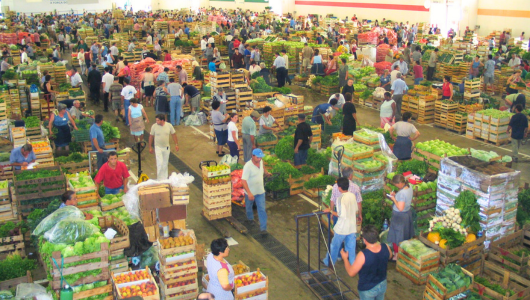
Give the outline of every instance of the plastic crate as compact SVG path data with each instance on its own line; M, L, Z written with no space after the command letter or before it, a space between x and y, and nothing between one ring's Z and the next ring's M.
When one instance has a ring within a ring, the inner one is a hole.
M341 130L341 126L339 125L331 125L325 124L324 127L324 131L326 134L330 134L334 133L342 131Z
M285 199L290 197L290 189L282 189L284 190L274 191L269 191L268 194L271 200L280 200Z
M76 142L81 142L90 141L90 134L89 130L85 130L78 130L72 131L72 136Z

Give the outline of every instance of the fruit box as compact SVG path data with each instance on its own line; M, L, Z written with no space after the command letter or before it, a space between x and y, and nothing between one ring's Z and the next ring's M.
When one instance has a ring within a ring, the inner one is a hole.
M160 287L163 294L164 295L166 296L183 292L187 291L191 291L198 290L198 282L196 274L193 278L185 281L177 282L171 284L167 284L167 285L162 282L160 283ZM169 286L173 286L174 287L169 287Z
M190 245L175 247L163 249L162 245L165 239L166 240L170 238L158 238L159 256L162 258L166 258L166 257L185 252L194 251L196 250L196 243L197 243L195 235L193 230L191 229L187 229L185 230L181 230L179 236L190 236L192 239L193 243Z
M230 167L228 165L224 164L222 165L228 166L228 168L220 170L212 171L208 171L207 167L206 166L202 166L202 173L203 177L208 177L208 178L220 176L230 175L231 171Z
M197 263L196 259L193 252L193 256L180 260L173 261L166 265L160 265L160 269L161 277L163 277L166 284L178 281L178 280L175 281L176 278L192 274L196 274L198 272Z
M144 269L133 271L114 274L115 273L111 273L113 282L116 276L126 273L135 273L143 271L147 271L149 275L149 277L150 278L141 280L124 283L117 284L114 282L114 287L116 292L117 298L118 299L125 299L130 297L123 297L120 292L120 289L124 287L139 285L143 283L145 283L149 282L154 284L155 285L155 289L154 290L155 294L151 296L143 296L141 297L145 300L160 300L160 296L158 286L152 275L151 271L149 268L145 268L147 269Z
M234 292L236 299L242 299L250 293L259 293L259 291L268 290L268 277L264 275L261 271L256 271L247 273L234 277L234 282L243 278L249 277L255 274L261 273L261 281L256 282L241 286L238 287L236 283L236 286Z

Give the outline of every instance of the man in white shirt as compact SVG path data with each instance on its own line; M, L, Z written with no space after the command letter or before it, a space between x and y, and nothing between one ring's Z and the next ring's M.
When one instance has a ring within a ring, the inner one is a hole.
M212 48L216 47L215 46L215 40L213 36L210 36L208 39L208 44L211 44Z
M146 43L147 45L151 45L153 43L153 39L151 35L149 33L147 34Z
M80 75L75 68L73 69L72 70L73 74L72 75L70 79L71 79L71 86L74 87L79 87L79 85L83 82L81 77Z
M204 52L206 50L207 46L207 40L205 35L201 41L201 50Z
M512 57L509 61L508 66L513 69L518 69L521 64L521 61L519 57L514 53L512 53Z
M304 34L301 38L301 43L305 43L303 44L307 43L307 39Z
M168 177L168 166L169 154L171 153L170 146L170 135L173 139L175 144L175 151L179 151L178 141L175 129L169 122L166 122L166 114L158 114L156 117L156 123L152 125L149 140L149 151L151 154L155 153L157 170L157 180L166 180Z
M391 83L392 85L397 78L397 74L400 73L401 73L400 70L400 66L398 65L393 65L393 70L391 72Z
M110 50L110 53L113 57L113 61L116 62L117 62L119 53L119 51L117 47L115 42L114 42L109 50Z
M341 196L337 201L337 212L331 212L329 208L326 209L322 212L329 212L334 216L338 217L337 223L334 227L334 236L331 243L329 252L323 260L324 265L333 268L337 260L342 244L344 241L345 249L349 254L349 261L351 265L355 260L356 254L355 250L356 246L357 216L358 210L358 206L355 195L348 191L350 182L347 177L342 177L337 180L337 185ZM330 259L331 257L332 265L330 265Z
M114 81L114 77L111 73L109 67L105 67L104 70L104 74L102 77L102 88L104 92L103 105L104 103L104 111L107 112L108 110L108 105L110 101L109 92L110 87L113 83Z
M180 28L176 31L175 36L175 38L179 38L183 33L183 31L181 27L178 27Z
M123 106L124 107L125 121L125 126L129 126L128 114L128 110L130 105L130 100L133 99L137 92L133 85L129 85L130 81L127 77L124 80L124 86L121 93Z
M24 47L23 49L22 47L21 52L21 62L22 64L27 63L28 63L28 56Z
M344 96L340 93L336 93L336 94L331 95L328 101L329 104L332 99L337 99L338 102L336 103L338 104L334 105L340 109L341 109L344 104L345 104L345 100Z

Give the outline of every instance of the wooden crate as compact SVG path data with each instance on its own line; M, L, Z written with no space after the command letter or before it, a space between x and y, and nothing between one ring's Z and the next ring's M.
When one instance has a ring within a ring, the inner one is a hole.
M99 299L106 300L110 300L114 299L113 294L113 286L111 280L109 280L111 279L107 280L107 284L104 286L88 290L76 293L74 293L73 298L73 300L88 299L86 298L99 296L103 294L107 294L108 295L103 298ZM59 290L55 291L58 297L60 297L60 291Z
M483 262L480 268L479 276L488 279L491 283L498 284L503 288L512 290L516 293L510 297L507 292L507 295L503 295L475 281L473 287L478 293L492 299L499 300L509 300L526 299L530 298L530 281L522 277L515 272L511 272L500 266L488 261L483 261Z
M449 299L461 293L466 291L474 285L474 275L468 271L466 269L462 268L463 273L470 277L471 277L471 285L468 287L463 287L454 291L450 293L447 293L447 290L433 275L429 274L427 282L427 286L424 295L424 299L431 300L442 300ZM436 290L431 286L435 286L442 291L441 293Z
M396 270L401 274L411 280L414 284L418 285L422 285L426 283L429 275L430 274L437 271L439 266L440 254L439 252L435 252L425 256L418 258L413 256L404 250L400 246L398 254L398 258L396 266Z
M0 290L9 290L13 288L16 288L19 284L24 283L33 283L33 280L32 275L30 271L27 271L26 276L24 276L0 282Z
M427 239L428 232L421 232L419 236L420 241L429 247L435 250L440 252L440 262L442 266L446 266L451 263L455 263L461 266L464 265L470 264L480 259L484 249L484 242L486 237L484 236L472 242L463 245L454 249L449 249L449 245L446 249L440 248L438 244L433 243Z
M303 177L299 178L293 179L291 175L289 175L289 177L287 180L288 184L289 182L290 190L290 194L291 196L299 194L303 192L304 179Z
M112 228L118 232L120 236L114 238L110 240L110 252L114 251L127 248L130 246L129 235L129 229L125 223L121 220L113 216L108 215L108 216L99 217L98 222L103 232L108 228Z
M104 205L102 201L100 204L101 210L103 211L107 211L111 210L124 206L124 205L123 201L118 201L120 202L116 202L109 205Z
M236 286L234 290L234 300L241 300L246 299L250 297L250 295L259 295L263 293L268 293L269 281L267 276L261 272L260 272L263 277L265 277L265 280L252 284L238 287ZM250 275L257 272L249 272L251 273L242 274L235 277L235 281L240 276Z
M173 205L185 205L189 204L189 188L188 186L184 187L173 187L172 185L171 189L172 193L172 201Z
M8 256L7 255L11 254L15 252L18 252L22 258L26 257L24 241L24 236L20 234L20 235L8 237L0 238L0 251L0 259L4 259Z
M192 238L193 241L194 242L190 245L175 247L167 249L163 249L161 245L164 238L159 238L158 243L159 253L159 257L161 258L170 257L173 255L185 252L193 251L197 250L196 249L197 240L194 232L191 228L187 230L183 230L181 233ZM160 263L162 264L166 264L161 260Z
M488 256L488 260L496 263L502 266L506 269L515 272L520 275L525 276L529 276L530 272L529 268L530 256L526 256L523 252L522 256L518 256L510 251L530 248L530 226L526 225L523 229L517 231L509 235L503 237L496 241L494 241L490 244Z
M228 206L212 209L207 209L204 206L202 212L204 217L211 221L212 220L220 219L230 217L232 214L231 205L226 205Z
M34 179L26 180L16 180L16 175L26 171L23 170L16 170L14 184L16 191L18 201L55 196L62 195L65 191L66 184L65 183L65 177L61 171L61 175L43 178ZM32 193L26 194L21 194L20 188L26 185L37 185L37 187L32 187ZM54 170L60 170L60 166L53 166L49 167L44 167L39 169ZM51 185L41 185L50 182L57 182L57 184ZM55 190L43 192L43 190L48 190L53 189Z
M87 254L80 256L75 256L62 259L61 252L59 251L53 252L51 257L49 258L52 264L52 270L48 270L53 279L50 283L51 287L56 290L61 288L61 276L60 269L63 264L68 264L93 259L99 258L100 262L82 264L62 269L62 275L69 275L81 272L95 270L101 270L101 274L93 276L95 275L82 278L74 282L69 283L73 286L90 283L97 281L108 280L109 278L109 245L102 242L100 251ZM53 262L52 257L57 262L57 265Z
M122 296L120 292L120 288L140 284L144 282L150 282L154 284L155 286L155 295L149 296L143 296L142 298L145 300L160 300L160 296L158 286L149 268L145 268L149 274L150 275L148 280L144 280L138 281L119 284L113 283L114 284L115 298L118 299L127 299ZM113 279L115 275L119 275L119 273L112 273L112 277Z
M164 284L169 285L178 282L180 282L186 278L190 278L197 277L198 269L197 260L194 255L193 257L188 258L180 260L174 260L169 264L160 266L160 276L161 280Z

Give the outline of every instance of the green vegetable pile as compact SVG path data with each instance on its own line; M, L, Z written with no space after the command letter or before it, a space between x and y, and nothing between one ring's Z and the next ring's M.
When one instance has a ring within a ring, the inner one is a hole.
M275 147L275 153L278 158L282 160L293 160L294 158L294 137L290 136L286 136L278 141L277 145Z
M256 137L256 142L258 145L262 144L266 142L275 141L277 140L277 137L272 133L268 133L266 134L261 134Z
M111 126L111 123L107 121L103 121L103 123L101 126L101 128L103 132L105 140L105 142L109 142L112 139L118 139L121 137L119 129L116 127Z
M354 90L357 92L361 92L367 89L368 87L366 85L358 83L354 83L356 84L353 84Z
M514 291L510 289L504 289L501 285L496 283L492 283L486 278L479 276L475 276L475 282L488 288L504 296L508 293L509 293L509 297L515 295L515 291Z
M277 92L283 94L291 94L292 90L290 88L283 86L285 87L276 87L272 88L272 91Z
M15 175L16 180L19 181L34 179L52 177L61 175L61 171L59 170L58 170L57 170L35 169L37 170L25 170Z
M446 154L449 156L460 156L469 154L467 149L460 148L451 144L447 142L436 139L437 140L432 140L424 142L421 142L416 145L416 148L436 155L442 157Z
M507 111L502 111L495 109L484 109L486 110L481 110L476 113L479 114L492 117L493 118L499 119L504 118L510 118L513 114Z
M290 188L290 187L287 181L278 176L278 177L273 178L273 179L265 184L265 189L268 191L277 191L286 190Z
M410 239L412 240L403 241L399 246L404 250L411 255L416 258L419 258L436 252L435 250L425 246L422 242L417 239Z
M323 168L324 170L324 174L328 172L331 155L331 148L328 147L325 152L317 152L315 149L311 148L308 151L308 157L306 162L308 166L310 166L319 171Z
M33 259L23 258L18 253L14 253L9 255L4 259L0 261L0 281L4 281L12 279L26 276L28 270L33 270L37 268L37 261Z
M303 165L299 170L302 174L306 175L310 174L314 174L320 172L320 170L318 170L308 165Z
M326 76L321 80L321 84L325 86L338 86L339 84L339 80L338 76Z
M105 286L108 284L106 281L98 281L93 283L80 285L72 287L74 293L77 293L97 288ZM102 293L104 294L100 294L93 296L89 297L90 300L96 300L103 299L110 295L107 294L109 293Z
M405 172L410 171L414 174L419 176L422 177L426 175L428 166L425 162L415 159L410 159L412 160L398 162L398 168L397 166L396 174L401 174Z
M122 193L116 194L108 194L101 198L101 203L104 205L109 205L122 201L122 198L124 194L122 191Z
M283 162L279 162L274 165L274 166L271 171L273 173L278 173L280 178L285 180L289 178L289 174L294 179L302 177L302 173L297 169L289 163Z
M465 190L459 194L455 201L454 207L460 210L460 215L462 219L462 223L461 224L464 228L468 228L471 232L476 233L481 232L480 217L479 215L480 211L480 206L477 202L475 195L469 190Z
M84 96L84 94L83 90L79 89L80 90L70 90L68 91L70 96L71 97L75 97L73 98L77 97Z
M390 220L392 213L392 208L391 203L387 203L388 205L384 205L385 201L384 190L380 190L363 193L362 197L363 199L362 204L362 208L363 226L369 225L373 225L379 230L381 230L385 219Z
M98 217L107 216L113 216L121 220L128 226L129 226L138 222L139 220L131 216L127 210L124 206L118 208L103 212L99 210L92 210L86 211L95 217L92 219L95 220L95 224L97 223Z
M31 117L24 118L25 126L27 128L31 128L40 127L40 118L36 116L29 116Z
M61 83L59 86L59 91L62 92L66 92L73 87L71 85L70 83Z
M437 273L432 274L435 279L439 282L447 289L446 293L448 294L453 292L461 288L465 288L469 287L472 283L471 277L468 276L463 272L461 267L455 264L449 264L443 269L442 269ZM432 288L436 290L440 293L443 293L438 287L431 282L429 282Z
M255 79L255 82L253 79L250 85L253 91L253 93L263 93L272 92L273 90L273 88L267 84L263 78L261 77L259 77Z
M8 221L10 222L7 222L1 226L0 227L0 238L15 236L22 235L27 231L27 225L26 223L22 221L16 224L14 222Z
M526 224L530 224L530 189L525 189L521 191L520 191L518 195L518 204L516 220L519 225L522 226Z
M231 171L232 172L236 170L240 170L243 169L244 166L241 164L238 163L230 165Z
M57 157L56 156L55 161L61 164L70 163L77 163L82 162L88 160L88 155L77 153L79 152L75 152L70 154L67 156L63 156Z
M324 189L327 185L331 185L335 184L336 180L336 178L332 176L326 175L320 175L320 176L307 180L304 184L304 188L309 189L319 188L323 188Z

